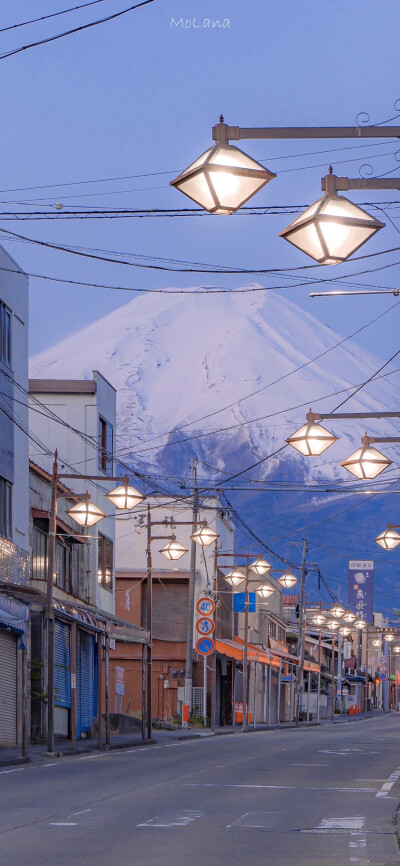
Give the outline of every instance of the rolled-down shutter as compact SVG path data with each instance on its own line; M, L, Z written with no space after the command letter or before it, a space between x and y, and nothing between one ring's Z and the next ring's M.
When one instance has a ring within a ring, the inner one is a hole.
M78 634L77 669L77 737L80 738L82 734L89 732L96 714L97 692L97 656L95 653L95 647L94 636L84 631L79 629Z
M56 706L71 708L71 658L70 635L70 625L61 621L55 619L54 661L54 677L55 697L54 702Z
M0 628L0 746L11 746L16 745L17 733L17 640L16 636Z

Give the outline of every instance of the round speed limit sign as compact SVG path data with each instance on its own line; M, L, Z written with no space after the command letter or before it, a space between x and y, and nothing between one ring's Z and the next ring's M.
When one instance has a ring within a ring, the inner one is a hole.
M202 597L198 599L196 606L197 612L202 616L207 617L213 614L215 610L215 603L211 597L207 596L206 597Z

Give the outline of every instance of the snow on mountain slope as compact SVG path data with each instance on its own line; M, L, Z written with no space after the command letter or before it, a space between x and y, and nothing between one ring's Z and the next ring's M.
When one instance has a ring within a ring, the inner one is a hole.
M280 447L287 436L303 423L307 407L292 409L306 402L319 411L330 412L347 396L350 388L361 383L381 365L378 359L350 341L330 352L322 354L343 338L278 293L257 292L248 294L190 295L142 295L95 323L31 359L30 376L37 378L90 378L95 368L111 382L118 392L118 422L117 449L132 465L168 467L178 473L186 471L189 453L199 456L214 466L234 472ZM363 429L360 421L326 423L342 440L320 459L320 473L326 477L339 477L344 471L336 464L358 446ZM348 411L374 411L398 407L393 376L370 385L344 407ZM394 422L367 422L370 435L395 435L398 425ZM289 450L304 477L316 476L316 464ZM278 457L263 464L261 471L264 477L277 468ZM227 427L231 430L188 441L193 436ZM292 372L317 356L323 356L297 372ZM187 442L165 448L166 443L183 439ZM254 419L261 419L248 426L235 426ZM186 424L184 431L165 435ZM247 394L260 391L247 400ZM288 450L283 453L287 464Z

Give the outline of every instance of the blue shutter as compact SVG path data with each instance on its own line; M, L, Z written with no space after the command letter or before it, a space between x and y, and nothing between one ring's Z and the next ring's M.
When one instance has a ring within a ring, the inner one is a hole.
M95 647L94 636L82 630L78 629L77 664L77 737L80 738L82 734L89 732L96 714L97 696L97 656L95 652Z
M67 624L56 619L55 624L54 655L54 668L55 706L71 708L71 660L70 637L70 626Z

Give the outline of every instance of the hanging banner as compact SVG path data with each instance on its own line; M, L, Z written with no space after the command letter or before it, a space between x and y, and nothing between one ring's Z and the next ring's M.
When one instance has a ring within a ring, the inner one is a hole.
M349 560L348 585L348 606L358 617L368 623L373 623L374 582L374 561L353 560Z

